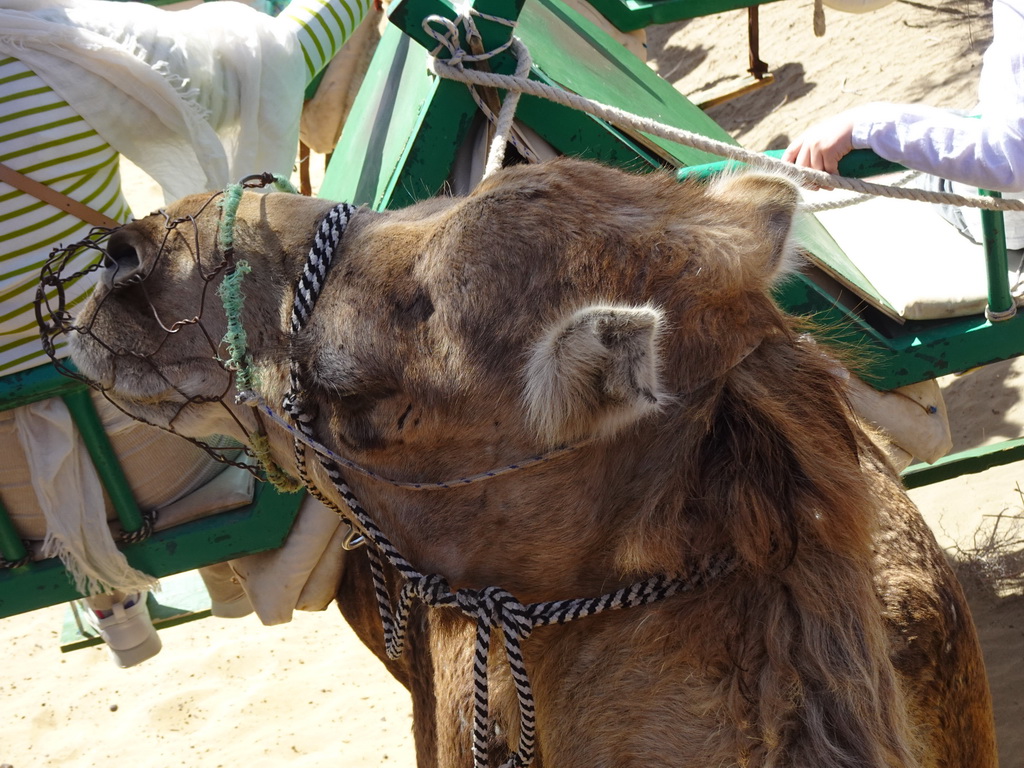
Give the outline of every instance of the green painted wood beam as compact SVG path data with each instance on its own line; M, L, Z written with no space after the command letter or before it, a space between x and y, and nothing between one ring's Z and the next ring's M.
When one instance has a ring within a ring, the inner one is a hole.
M987 316L994 320L1002 320L1016 313L1016 308L1009 284L1008 263L1005 241L1005 231L1003 211L984 210L980 211L987 269L988 291L988 307ZM980 190L981 195L996 198L1002 197L999 192Z
M131 566L158 577L181 572L281 546L289 533L305 494L281 494L266 483L258 483L252 504L153 533L146 541L125 546L123 550ZM0 618L6 617L80 598L58 558L50 558L17 569L0 571Z
M143 518L91 400L90 390L82 381L63 375L53 365L44 365L0 379L0 410L5 410L57 396L62 397L81 435L103 485L126 532L138 531L143 526ZM5 526L0 526L0 535ZM0 511L6 517L6 512Z
M944 320L908 322L904 325L879 320L877 325L865 323L863 317L840 305L835 296L821 289L805 275L796 275L791 282L783 285L776 295L780 305L793 314L810 316L821 330L815 334L840 345L849 346L854 358L860 361L855 372L879 390L887 390L1016 357L1024 351L1024 321L1020 314L1009 320L993 324L980 315Z
M127 558L134 567L159 577L278 547L284 542L296 517L304 494L281 494L265 483L257 483L253 500L250 504L155 533L144 541L123 547ZM63 397L67 402L109 496L115 504L125 530L138 530L143 520L93 406L89 390L83 382L64 375L51 365L44 365L28 371L0 378L0 411L56 396ZM56 558L28 563L20 568L0 570L0 618L79 598L62 564ZM24 548L6 510L0 509L0 537L5 559L18 561Z
M66 393L62 397L83 440L97 473L124 530L131 533L141 530L144 523L142 514L92 401L90 389L81 389L74 392Z
M978 473L994 467L1013 463L1024 459L1024 437L988 446L984 446L945 456L930 465L921 463L912 465L901 474L906 488L916 488L967 474Z
M427 75L424 50L437 44L423 29L422 20L431 14L456 19L455 5L444 0L402 0L389 8L390 21L353 108L321 189L322 196L383 209L403 206L440 192L447 180L457 151L478 111L465 85ZM520 22L516 33L525 41L534 59L533 78L617 106L732 143L731 136L594 24L555 0L487 0L485 12ZM653 137L631 136L594 117L535 97L523 96L516 116L563 154L589 158L635 170L708 162L714 156ZM480 23L484 49L495 49L507 41L511 29L498 23ZM515 59L507 52L487 62L494 71L509 73L515 69Z
M87 389L83 382L63 375L51 365L42 365L32 369L0 377L0 410L6 410L41 400Z
M839 161L839 175L850 178L863 178L906 170L904 166L885 160L870 150L858 150L850 152ZM745 167L746 163L727 159L710 162L702 165L692 165L678 170L677 177L681 180L688 178L706 179L727 172ZM760 154L780 160L784 150L769 150Z
M18 532L14 527L7 509L0 502L0 557L9 563L17 563L27 556L27 550Z
M614 39L573 9L556 0L528 0L522 9L516 34L525 42L533 61L532 78L596 101L734 145L736 141L722 128ZM565 154L600 159L606 163L636 169L701 164L716 160L717 156L657 137L640 134L634 136L597 118L538 99L523 96L523 104L530 103L531 107L520 107L520 118ZM570 143L566 152L558 146L559 135L571 130L592 131L593 138Z
M460 14L464 6L447 0L401 0L389 6L387 14L390 22L401 29L427 51L433 51L439 44L423 27L423 20L433 16L441 16L453 22ZM474 19L480 34L484 51L496 50L507 43L514 31L510 26L478 17ZM469 7L477 7L489 15L513 22L518 20L525 0L476 0L465 5ZM515 66L514 58L508 55L499 55L487 61L495 71L506 73L514 72ZM468 44L463 39L462 46L468 51Z
M486 13L520 22L515 33L526 43L534 62L530 77L549 85L560 85L580 94L593 96L606 103L622 106L640 97L643 107L653 103L652 117L667 119L665 112L675 106L678 113L679 94L618 44L577 13L552 0L504 0L498 3L486 2ZM662 165L662 161L636 141L596 117L530 96L522 97L516 116L562 153L647 171ZM433 49L437 42L423 30L423 19L435 14L454 21L457 11L445 0L403 0L390 8L389 19L426 49ZM484 50L496 50L506 43L512 29L499 23L478 21ZM487 66L493 71L507 75L515 70L516 62L512 54L502 53L488 60ZM678 151L691 153L687 159L692 162L706 162L711 156L668 144L662 151L669 156ZM688 119L701 122L706 131L718 128L710 119L683 99L690 109ZM448 131L443 143L434 138L429 141L429 153L435 157L445 143L457 143L461 137ZM466 108L465 103L442 106L445 114L458 113ZM476 107L471 101L467 118L475 117ZM465 84L446 82L468 93ZM426 97L441 102L443 93ZM730 140L727 133L718 129L723 140ZM417 179L413 167L406 176ZM415 160L417 153L411 152L408 160Z
M465 85L432 77L426 69L426 53L398 28L389 25L384 32L325 175L319 196L368 206L376 210L405 206L437 194L448 178L458 148L469 129L476 107Z

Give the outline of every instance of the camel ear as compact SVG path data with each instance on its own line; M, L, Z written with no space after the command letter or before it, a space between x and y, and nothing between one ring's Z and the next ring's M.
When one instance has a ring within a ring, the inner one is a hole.
M541 437L552 445L595 435L609 435L658 409L662 398L659 388L657 339L662 322L662 312L650 307L622 307L594 305L570 314L552 325L533 349L527 365L525 397L529 419Z
M795 216L800 203L799 190L793 182L781 176L749 172L722 176L713 184L710 193L744 207L744 225L754 232L758 246L752 253L743 254L742 266L756 270L755 275L746 270L748 278L773 284L795 270L797 264L796 250L791 238Z

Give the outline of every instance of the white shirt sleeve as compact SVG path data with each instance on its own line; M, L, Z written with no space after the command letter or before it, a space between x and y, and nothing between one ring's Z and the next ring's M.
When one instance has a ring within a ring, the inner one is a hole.
M979 94L978 116L970 116L931 107L887 104L870 104L850 111L854 120L853 141L854 148L870 148L883 157L911 168L981 188L1005 192L1024 192L1024 0L995 0L993 7L994 40L984 57Z

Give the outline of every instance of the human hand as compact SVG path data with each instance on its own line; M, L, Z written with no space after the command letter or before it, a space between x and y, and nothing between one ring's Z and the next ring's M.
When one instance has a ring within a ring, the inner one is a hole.
M782 159L788 162L833 174L838 173L838 161L853 149L852 136L854 125L853 118L844 112L814 125L805 131L789 145L783 154Z

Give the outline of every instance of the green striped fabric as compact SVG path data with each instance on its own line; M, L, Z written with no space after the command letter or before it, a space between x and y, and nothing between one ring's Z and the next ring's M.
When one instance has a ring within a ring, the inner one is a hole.
M292 26L298 37L307 68L307 84L330 61L366 14L372 0L293 0L277 19Z
M119 155L28 68L15 58L4 58L0 60L0 162L119 221L126 221L131 214L120 190ZM53 245L73 243L85 238L92 226L0 182L0 375L34 367L43 360L33 306L40 271ZM90 286L83 279L67 286L67 301L78 302ZM72 271L87 267L84 256L70 267Z
M0 162L117 220L128 221L131 213L120 189L119 154L34 73L16 58L0 58ZM92 227L0 181L0 376L30 368L45 362L35 322L33 303L41 269L53 247L81 241ZM296 35L306 65L307 85L331 59L366 14L371 0L293 0L276 20L284 33ZM66 302L79 303L92 284L88 277L66 286ZM67 266L66 274L86 268L87 255L83 254Z

